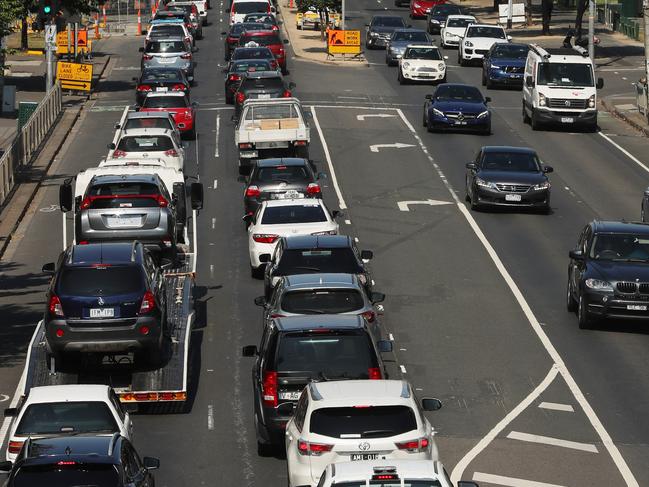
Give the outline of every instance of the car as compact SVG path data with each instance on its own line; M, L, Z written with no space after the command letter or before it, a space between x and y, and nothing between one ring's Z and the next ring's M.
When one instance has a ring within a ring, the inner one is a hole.
M388 66L394 66L398 64L398 60L403 54L408 45L412 44L423 45L433 45L432 40L424 30L407 28L409 29L395 29L390 38L386 47L386 54L385 61Z
M231 61L242 60L252 60L263 59L268 61L273 69L280 68L275 57L270 49L266 47L236 47L232 52L230 59Z
M442 83L446 82L447 73L445 61L447 57L442 55L436 46L411 44L407 46L404 53L398 62L398 70L397 79L401 85L410 82L421 81Z
M243 348L243 356L256 358L252 371L254 419L259 455L268 454L276 447L284 444L285 428L293 408L305 386L312 381L335 380L340 378L362 380L380 380L388 376L380 353L392 351L392 342L378 338L365 320L360 316L326 315L312 316L277 317L265 325L259 347L250 345Z
M171 6L167 4L164 9L159 8L153 18L153 21L166 20L172 21L173 20L182 21L192 36L196 39L202 38L202 22L199 21L198 16L193 10L197 12L195 5L183 5Z
M356 487L367 485L378 487L390 487L400 485L424 487L454 487L444 465L438 461L431 462L426 460L389 460L379 459L374 460L347 462L339 462L327 465L321 477L317 487L351 486ZM473 481L459 481L456 487L480 487ZM403 480L403 484L399 483Z
M253 46L257 47L261 46L269 48L275 57L280 67L283 74L288 74L286 55L284 44L289 44L287 39L282 40L279 35L279 31L275 30L245 30L239 37L238 43L239 47Z
M269 300L272 291L282 276L315 273L344 273L356 275L364 287L367 295L371 295L373 286L371 274L366 264L373 258L373 252L369 250L359 251L353 238L345 235L304 235L296 236L281 237L278 242L265 270L264 281L265 297Z
M193 35L198 39L203 39L203 29L204 21L197 6L198 2L188 1L173 1L167 4L165 8L172 11L178 10L186 12L189 17L194 32Z
M579 328L584 329L592 328L598 321L610 318L634 320L645 322L649 322L649 250L649 224L637 222L594 220L586 225L581 231L575 248L569 252L567 295L567 309L571 312L577 312Z
M442 3L430 8L426 14L426 18L427 32L430 34L439 34L446 20L449 15L461 15L464 13L464 9L458 5L447 3Z
M43 319L46 332L46 344L49 356L60 364L62 355L69 352L108 353L125 353L134 351L140 356L136 361L158 363L163 355L164 337L168 336L166 310L166 287L161 268L140 242L127 242L93 243L72 245L62 253L57 263L52 262L44 265L41 271L52 276L46 297L46 306Z
M226 104L233 104L235 94L246 72L266 72L264 71L279 73L278 67L273 68L268 60L262 59L252 59L250 60L244 59L230 62L224 70L226 74L224 84L224 92Z
M496 86L513 86L522 89L524 80L524 74L525 64L530 46L526 44L504 43L497 43L492 46L483 59L482 80L482 85L490 89Z
M321 198L322 192L318 180L325 176L321 173L317 173L314 163L308 159L287 157L283 158L264 159L259 160L254 164L244 190L244 206L246 214L254 214L262 201L276 199Z
M511 39L506 33L503 27L497 25L483 24L470 24L466 29L464 37L458 48L458 65L465 66L472 62L482 60L494 43L508 43Z
M272 28L269 24L265 24L254 22L241 22L243 23L232 24L228 32L222 32L222 35L225 36L224 41L225 60L229 60L233 50L239 46L239 39L241 34L247 31L268 30Z
M321 13L329 21L329 25L334 29L339 29L341 24L341 13L330 7L328 8L321 9L313 2L305 1L302 8L297 12L295 17L297 30L304 30L308 27L319 31L321 22Z
M73 436L33 439L28 437L15 462L0 462L0 470L11 470L3 486L8 487L43 486L154 487L155 483L151 471L159 468L160 463L157 458L145 457L141 459L130 441L117 433L110 436L79 435Z
M440 36L441 43L443 48L458 47L465 34L466 29L468 25L476 23L477 21L475 17L471 15L449 15L444 23L441 27Z
M195 46L195 40L191 33L183 21L173 19L170 21L154 21L148 31L142 32L145 36L144 43L145 48L152 40L175 38L180 38L189 44L190 48Z
M287 316L321 314L347 314L363 316L371 325L378 327L378 313L374 306L384 301L386 295L376 292L367 293L363 283L356 274L330 273L311 273L285 276L280 278L268 300L263 296L256 299L255 303L263 308L265 322L277 316Z
M63 436L83 434L110 435L117 433L132 440L133 426L129 413L124 409L113 389L106 385L80 384L60 385L32 387L18 408L6 408L3 416L13 419L9 433L6 455L6 460L14 462L27 438L36 439L43 437Z
M136 129L122 130L119 137L118 141L108 144L109 151L107 159L116 159L120 158L139 159L144 160L149 159L158 159L164 162L167 167L171 167L182 171L184 165L185 151L179 140L177 139L176 132L168 129L158 128L144 128L142 129Z
M366 26L366 36L365 45L367 49L373 49L379 47L385 48L394 30L399 29L404 29L407 27L401 16L383 15L375 15Z
M413 388L407 381L399 380L367 381L359 380L345 380L343 381L311 382L304 389L299 399L293 415L286 425L285 444L289 484L293 486L316 485L328 464L342 461L381 460L397 460L401 459L435 461L439 459L438 450L434 438L435 431L422 412L441 409L441 402L434 398L424 398L418 404Z
M243 220L249 220L248 235L250 266L252 277L262 277L265 265L273 251L279 237L289 235L337 235L339 226L335 220L340 214L339 210L329 211L321 199L289 199L287 200L270 200L262 202L254 215L245 215Z
M180 37L166 37L163 39L155 39L147 42L146 46L140 48L140 52L142 52L141 69L144 70L148 68L160 67L165 68L179 68L184 72L190 82L194 81L194 63L192 54L195 50L188 41Z
M296 85L292 82L287 83L280 73L272 71L262 71L258 72L246 72L237 88L234 96L235 116L237 120L240 113L244 102L250 99L264 99L287 98L293 97L292 90Z
M148 93L139 109L140 112L170 112L181 134L192 140L196 138L196 112L197 103L191 102L184 92L178 91L172 92L154 92Z
M142 70L139 78L133 78L136 83L136 104L141 105L149 92L181 92L188 96L190 95L190 82L181 68L172 68L150 67Z
M428 11L441 3L445 3L446 0L410 0L410 9L409 14L411 19L425 18Z
M279 30L279 23L276 18L273 14L263 13L252 13L246 15L243 20L243 23L258 23L270 26L271 30Z
M180 132L170 112L149 112L127 111L119 122L115 124L116 133L115 142L117 142L122 131L126 130L137 129L158 128L172 131L176 140L180 142Z
M483 96L479 89L470 85L455 83L442 83L433 94L426 95L426 101L424 105L423 120L423 126L427 128L429 132L446 129L458 129L464 131L476 131L486 135L491 134L491 113L487 105L491 98Z
M260 13L275 14L276 11L274 6L272 6L270 0L233 0L230 11L230 24L235 24L243 21L246 15L253 13Z
M486 146L481 148L474 160L466 164L465 192L467 201L471 202L471 208L491 207L502 206L540 209L546 213L550 211L550 200L551 186L547 174L553 172L553 168L542 163L535 150L530 148L497 146Z

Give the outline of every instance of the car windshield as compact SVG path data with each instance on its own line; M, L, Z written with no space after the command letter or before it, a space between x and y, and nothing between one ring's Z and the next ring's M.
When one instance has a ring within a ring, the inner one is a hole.
M229 71L232 72L245 72L268 71L272 71L272 69L269 62L265 60L245 60L243 61L238 61L232 64Z
M447 5L439 5L433 8L431 12L431 16L438 16L456 14L461 14L462 10L460 7L453 5L445 4Z
M303 166L273 166L271 167L266 167L258 168L251 179L251 183L287 183L295 181L305 181L309 179L306 168Z
M267 48L238 48L233 51L232 58L233 60L240 59L274 59L272 52Z
M259 12L268 12L269 8L269 2L234 2L233 9L234 13L239 14L245 14Z
M346 248L318 249L288 249L283 252L280 261L276 270L277 275L306 274L315 272L320 273L340 273L359 274L365 272L359 263L352 249L348 247Z
M147 44L145 52L150 53L173 53L184 52L189 50L184 42L179 40L176 41L156 40L155 41L151 41Z
M538 74L538 85L558 86L589 87L593 87L593 76L591 64L553 63L539 63Z
M291 291L286 293L282 296L280 306L283 311L295 314L331 314L346 313L361 310L364 306L364 301L360 291L353 289L315 289L317 290L295 291Z
M379 406L367 405L367 407L337 407L316 409L312 412L310 420L310 432L336 438L382 438L404 434L417 429L417 423L414 411L410 407L401 405L387 406Z
M151 29L149 37L175 37L179 36L184 37L185 31L182 25L174 24L163 24L159 25L154 25Z
M111 464L95 464L85 462L81 464L67 464L63 467L55 463L43 465L21 466L16 473L12 483L12 487L32 487L36 486L59 487L81 486L104 487L115 487L120 485L120 478L115 466Z
M392 39L393 41L402 42L410 42L414 43L418 42L427 43L430 41L429 40L426 33L421 31L398 31L393 34Z
M171 121L167 118L161 117L147 117L145 118L136 118L128 119L125 124L124 129L149 128L153 128L172 129Z
M371 25L374 27L405 27L404 20L400 17L377 17L373 19Z
M301 332L284 334L278 341L278 346L276 354L277 372L284 373L308 372L310 376L323 377L327 379L333 379L343 377L353 379L369 379L369 369L377 367L377 359L369 335L362 330L319 330L315 332Z
M160 207L157 198L160 193L158 188L155 184L136 182L118 182L106 184L93 185L87 193L87 198L82 206L82 209L132 208L155 207Z
M590 249L590 257L597 260L631 261L636 262L649 263L649 237L630 234L597 234L594 239Z
M514 45L503 43L496 45L491 55L492 58L496 58L519 59L521 60L526 59L529 50L529 46Z
M182 81L182 71L178 69L153 68L149 68L144 71L142 75L141 82L153 81Z
M415 480L411 480L406 478L407 479L403 479L403 485L401 479L395 480L371 480L368 484L372 487L442 487L438 480L423 480L419 479ZM347 481L334 484L338 487L366 487L366 483L365 479L360 481Z
M104 432L111 433L120 431L115 419L106 403L101 402L62 402L58 403L36 403L28 406L16 429L16 434L21 436L68 433L79 433Z
M281 40L277 34L259 35L249 35L245 33L240 36L239 44L243 46L249 42L254 42L261 46L267 46L272 45L281 44Z
M279 224L296 224L305 223L328 222L327 217L322 207L317 204L309 205L284 206L277 206L267 207L264 212L261 223L270 225Z
M504 30L502 28L494 27L479 26L475 26L469 28L466 33L466 37L490 38L505 39L506 37Z
M447 21L447 27L465 28L470 24L475 22L475 19L455 18L449 18Z
M122 137L116 149L126 152L164 152L175 149L173 142L169 136L155 136L144 135L140 136L130 136Z
M531 172L540 172L540 167L539 162L537 157L534 153L520 152L486 152L483 156L481 169L491 171Z
M412 59L435 60L442 60L442 56L437 48L411 48L413 47L407 49L406 53L403 55L404 59Z
M117 295L138 293L144 289L144 283L141 271L133 266L103 266L99 265L92 267L64 267L59 277L57 288L59 294L66 296L80 296L84 297Z
M435 98L441 101L458 101L479 102L483 102L483 96L477 88L471 86L449 85L442 85L435 91Z
M145 98L142 107L145 108L185 108L189 106L188 99L184 96L149 96Z

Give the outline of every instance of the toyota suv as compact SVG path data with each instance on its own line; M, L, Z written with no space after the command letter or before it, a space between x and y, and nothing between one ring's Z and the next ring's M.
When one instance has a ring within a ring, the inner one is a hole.
M164 37L166 38L153 39L146 43L146 47L142 47L138 50L143 53L141 63L141 69L156 67L170 67L182 69L190 82L194 81L194 65L192 53L197 49L191 47L190 42L182 37Z

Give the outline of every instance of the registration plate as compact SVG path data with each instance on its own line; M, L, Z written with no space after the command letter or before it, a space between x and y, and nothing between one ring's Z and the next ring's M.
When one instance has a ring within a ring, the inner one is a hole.
M166 92L168 91L168 87L156 87L156 92Z
M114 227L126 227L141 226L141 221L142 223L141 217L137 216L111 216L113 217L108 217L107 221L109 226Z
M454 125L467 125L467 122L463 121L456 121L455 120Z
M647 311L647 305L642 305L630 304L628 305L627 306L627 310L638 311Z
M378 459L378 454L370 454L365 453L361 454L351 454L350 458L352 462L353 461L359 461L374 460Z
M258 99L270 99L271 97L271 95L269 94L259 94L258 97Z
M172 58L159 58L158 61L163 64L170 64L175 62L176 60L176 58L174 57Z
M115 312L114 308L91 308L90 311L90 318L110 318L114 317L115 313Z
M301 391L288 391L286 392L279 392L279 399L282 400L291 400L295 401L299 400L300 395Z
M521 195L517 194L506 194L505 196L505 200L508 201L516 202L520 202L522 199Z
M564 123L574 123L574 118L572 117L561 117L561 122Z
M247 151L245 152L240 152L240 158L257 158L258 156L258 152L256 151Z
M281 193L277 194L277 199L291 199L302 198L303 194L298 192L298 191L293 190L289 190L284 193Z

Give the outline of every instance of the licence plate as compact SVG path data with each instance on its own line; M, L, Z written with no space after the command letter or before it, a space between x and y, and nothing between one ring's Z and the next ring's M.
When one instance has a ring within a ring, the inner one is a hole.
M258 152L256 151L248 151L246 152L240 152L240 158L257 158L258 156Z
M91 319L92 318L110 318L114 317L115 313L114 308L91 308L89 314Z
M454 125L467 125L467 122L463 121L456 121L455 120Z
M259 94L258 97L258 99L270 99L271 97L271 95L269 94Z
M166 92L168 91L168 87L156 87L156 92Z
M124 227L141 226L141 217L137 216L121 216L117 217L113 216L107 218L108 224L112 227Z
M561 117L561 122L564 123L574 123L574 118L570 117Z
M159 58L158 61L163 64L170 64L175 62L176 60L175 56L174 58Z
M647 311L647 305L640 305L630 304L628 305L627 306L627 310L638 311Z
M289 190L284 193L281 193L277 194L277 198L280 199L289 199L302 198L303 194L298 192L298 191L293 190Z
M378 459L378 454L369 454L365 453L363 454L351 454L350 457L351 461L359 461L374 460Z
M521 195L517 194L506 194L505 196L505 200L508 201L516 202L520 202L522 199Z
M301 391L289 391L287 392L279 392L279 399L282 400L292 400L296 401L299 400L300 395Z

